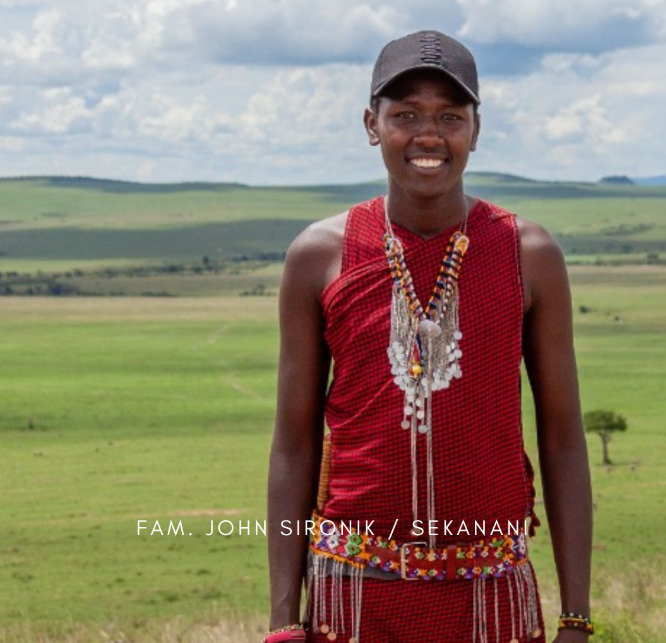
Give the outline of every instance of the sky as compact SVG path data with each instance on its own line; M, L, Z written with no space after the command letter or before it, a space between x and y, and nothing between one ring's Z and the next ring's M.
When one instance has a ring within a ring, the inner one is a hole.
M477 150L470 157L469 170L506 172L540 179L594 181L605 175L653 176L666 173L666 0L340 0L80 0L45 2L0 0L0 176L53 175L90 176L147 182L198 181L233 181L256 185L354 183L385 177L379 149L369 146L361 118L367 104L372 67L381 48L391 40L419 29L436 29L459 39L474 53L479 67L482 129Z

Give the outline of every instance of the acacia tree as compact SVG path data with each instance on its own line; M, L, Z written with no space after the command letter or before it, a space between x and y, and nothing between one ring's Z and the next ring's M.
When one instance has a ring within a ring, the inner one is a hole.
M603 457L602 464L607 466L612 464L608 454L608 444L611 440L611 437L614 432L626 431L627 427L626 419L622 415L606 410L598 409L584 413L583 420L586 432L598 434L601 440Z

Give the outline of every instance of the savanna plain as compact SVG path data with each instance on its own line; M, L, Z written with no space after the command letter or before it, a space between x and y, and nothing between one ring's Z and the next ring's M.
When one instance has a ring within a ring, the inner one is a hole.
M279 338L277 298L284 251L307 224L386 190L382 183L300 188L253 188L232 184L149 185L98 180L47 178L0 180L0 561L0 641L8 643L143 642L147 643L259 641L267 625L268 585L265 535L238 534L238 523L265 521L267 466L275 413ZM545 183L498 174L469 174L467 192L491 200L547 227L565 250L572 290L576 351L583 412L601 408L623 415L628 425L609 442L610 464L603 464L599 436L587 434L594 497L593 610L598 643L666 642L666 597L664 528L666 491L666 187L572 183ZM528 381L523 371L523 420L526 449L537 470L537 511L542 523L530 545L540 583L549 639L554 638L559 598L539 475L535 417ZM206 536L212 524L225 520L236 526L235 534ZM166 535L169 520L183 523L184 535ZM148 535L157 520L166 534ZM137 519L149 528L137 536Z

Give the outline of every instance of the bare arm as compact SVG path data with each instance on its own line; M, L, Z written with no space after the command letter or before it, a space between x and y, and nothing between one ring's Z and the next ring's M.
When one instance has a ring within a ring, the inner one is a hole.
M545 229L531 222L524 222L521 240L525 274L530 275L531 305L524 321L524 358L535 402L540 466L545 504L551 535L560 588L562 610L589 614L592 531L592 500L589 465L581 413L573 336L572 309L569 281L563 254L557 243ZM586 634L569 631L562 635L569 640L585 640Z
M294 241L288 251L280 287L279 306L280 332L280 352L277 391L277 413L269 466L268 497L268 545L271 597L270 629L299 622L302 579L305 571L307 540L303 528L315 505L323 435L323 408L330 364L330 357L323 336L323 321L317 295L315 267L319 265L315 234L307 228ZM291 521L292 535L281 535L283 520ZM301 527L299 536L296 532L296 524Z

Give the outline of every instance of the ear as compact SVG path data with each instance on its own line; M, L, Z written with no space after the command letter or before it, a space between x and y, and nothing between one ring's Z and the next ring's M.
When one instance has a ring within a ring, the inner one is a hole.
M373 146L380 145L379 137L377 131L377 114L370 109L366 107L364 115L364 123L370 145Z
M480 135L481 121L480 116L477 111L474 117L474 130L471 144L470 151L475 151L476 149L479 133Z

